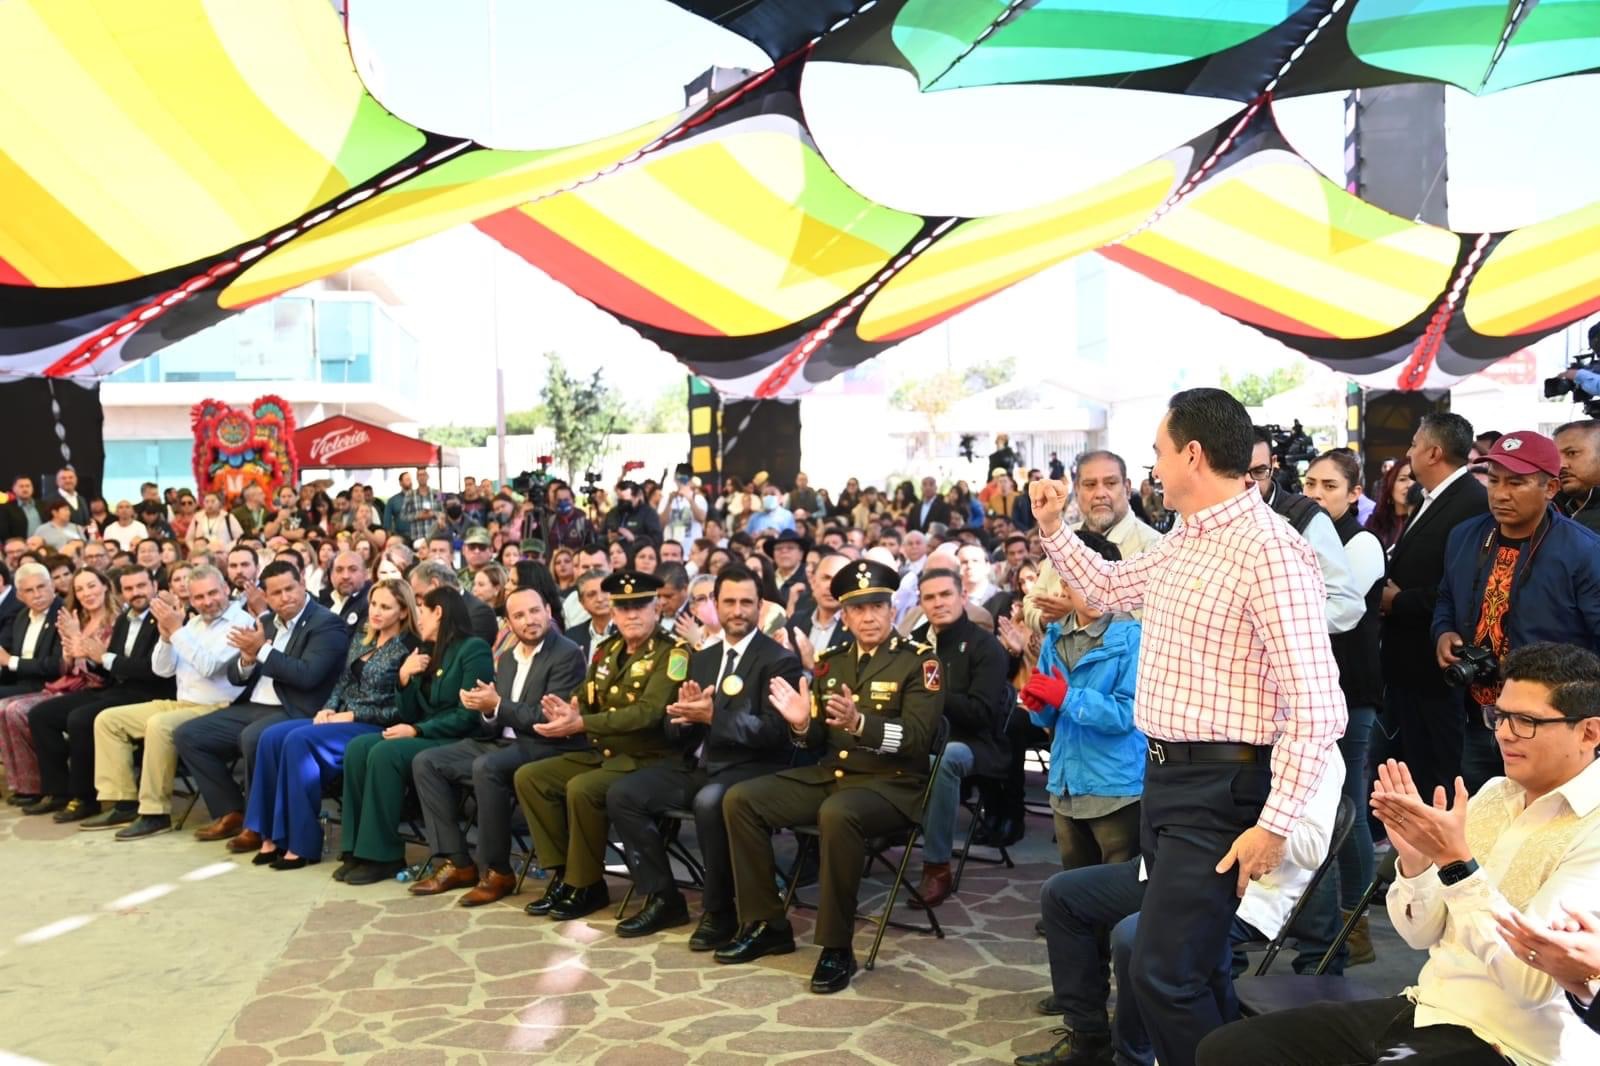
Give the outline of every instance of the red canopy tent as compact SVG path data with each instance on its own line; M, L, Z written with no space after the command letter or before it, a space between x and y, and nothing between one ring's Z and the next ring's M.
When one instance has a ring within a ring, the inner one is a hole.
M337 415L297 430L294 437L296 450L302 467L310 469L363 469L460 466L455 450L396 433L383 427L344 415Z

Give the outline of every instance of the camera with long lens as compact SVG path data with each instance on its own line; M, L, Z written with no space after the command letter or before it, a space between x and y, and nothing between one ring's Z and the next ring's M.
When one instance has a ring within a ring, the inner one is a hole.
M1465 687L1473 684L1493 682L1498 676L1499 664L1493 652L1486 647L1471 645L1456 645L1452 650L1459 660L1444 668L1443 674L1446 682L1455 687Z
M1574 402L1583 402L1585 417L1600 417L1600 398L1579 387L1576 382L1559 375L1544 380L1544 395L1546 399L1554 399L1571 394ZM1600 358L1600 323L1595 323L1588 332L1589 350L1574 355L1569 363L1569 370L1594 370Z
M1271 454L1277 459L1278 467L1273 476L1282 490L1299 493L1301 486L1299 475L1303 464L1308 464L1318 456L1315 443L1305 431L1300 420L1296 419L1288 430L1276 424L1263 425L1261 429L1270 439Z

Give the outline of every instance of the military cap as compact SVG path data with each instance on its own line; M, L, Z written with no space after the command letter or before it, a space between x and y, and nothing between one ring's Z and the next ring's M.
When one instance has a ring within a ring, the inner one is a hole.
M492 546L492 540L486 529L474 526L465 533L463 540L463 545L473 545Z
M519 546L521 551L525 553L544 554L546 550L546 545L543 540L535 538L529 538L521 541Z
M602 582L601 587L610 597L614 604L641 604L655 599L657 592L662 586L662 582L654 576L629 569L621 569L610 574Z
M863 559L852 563L840 571L831 581L830 593L843 604L861 604L888 602L899 584L899 575L895 569L870 559Z

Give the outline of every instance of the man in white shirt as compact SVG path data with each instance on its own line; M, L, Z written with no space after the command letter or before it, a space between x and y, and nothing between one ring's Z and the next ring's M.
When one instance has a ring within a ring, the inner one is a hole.
M172 736L179 725L228 705L243 688L229 681L227 672L239 653L227 638L234 627L252 623L244 605L229 602L227 582L216 568L204 565L193 568L189 577L189 605L197 614L185 623L183 607L167 592L149 601L160 635L151 662L156 675L177 678L176 699L153 701L108 709L95 720L95 783L99 804L125 804L138 798L138 818L115 834L118 840L138 839L171 829L171 796L178 759ZM134 742L142 737L145 743L142 772L136 785L132 762Z
M87 524L91 517L87 500L77 493L78 479L75 471L70 465L61 469L56 475L57 496L68 504L70 509L69 522L81 527Z
M1505 683L1497 705L1484 710L1485 725L1492 722L1508 776L1491 780L1469 801L1462 778L1456 778L1452 800L1441 785L1430 801L1419 794L1405 763L1384 763L1370 801L1397 853L1397 877L1385 900L1396 929L1412 948L1430 952L1416 985L1394 998L1312 1006L1258 1017L1212 1032L1198 1047L1199 1066L1280 1066L1387 1062L1532 1065L1600 1062L1600 1038L1572 1008L1568 996L1590 1004L1600 986L1600 973L1568 988L1538 968L1538 948L1516 949L1502 936L1500 916L1518 913L1539 927L1565 917L1563 906L1590 905L1600 890L1600 772L1594 755L1600 743L1600 657L1577 647L1536 643L1514 650L1501 663Z
M103 539L117 544L122 550L131 554L137 544L148 536L147 526L135 519L131 502L119 499L115 509L116 521L108 525L102 532Z
M26 563L16 569L15 593L24 608L13 616L8 632L0 634L0 699L39 691L45 683L57 675L60 657L60 643L55 631L55 617L59 607L49 571L42 564Z

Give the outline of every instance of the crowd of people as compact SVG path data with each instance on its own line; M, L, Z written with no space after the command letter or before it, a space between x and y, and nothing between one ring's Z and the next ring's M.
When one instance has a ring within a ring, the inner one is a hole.
M0 505L0 751L12 806L128 842L171 830L179 776L197 787L211 820L194 835L278 872L332 859L347 885L390 883L406 866L402 826L418 812L432 862L403 890L481 907L517 892L512 833L519 811L546 879L528 915L570 921L608 906L605 848L616 837L642 903L615 931L640 938L695 921L669 862L668 811L690 810L705 880L689 948L733 965L795 950L772 846L776 829L818 826L816 993L850 985L858 889L869 840L921 826L921 861L910 905L933 910L950 898L963 800L975 810L977 844L1009 848L1028 831L1024 766L1040 756L1061 869L1038 890L1052 988L1038 1009L1066 1023L1056 1045L1020 1064L1386 1062L1402 1045L1417 1062L1582 1062L1599 1053L1600 921L1593 900L1600 873L1600 520L1600 422L1478 437L1459 415L1425 416L1407 452L1366 485L1359 455L1334 448L1300 468L1224 392L1180 392L1154 433L1154 464L1137 485L1123 456L1095 450L1031 470L998 438L987 483L846 484L834 497L798 473L787 486L762 473L709 486L682 467L668 484L622 480L611 491L542 480L522 494L486 481L441 494L420 468L384 500L369 485L248 487L237 501L153 484L110 508L61 470L47 498L24 476ZM1375 958L1361 905L1383 849L1397 863L1386 906L1403 938L1431 954L1408 996L1240 1019L1231 987L1243 944L1278 936L1297 907L1295 970L1339 972ZM324 801L338 789L338 843L325 843Z

